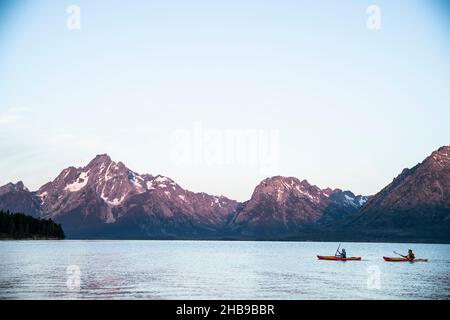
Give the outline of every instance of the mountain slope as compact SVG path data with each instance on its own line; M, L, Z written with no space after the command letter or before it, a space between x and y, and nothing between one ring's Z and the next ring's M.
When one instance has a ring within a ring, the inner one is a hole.
M387 186L368 201L357 215L348 220L346 224L346 229L350 228L364 234L376 234L386 237L437 238L450 240L450 146L445 146L434 152L421 163L410 169L406 169Z
M42 200L42 213L44 217L50 217L56 220L64 221L69 220L73 223L78 220L78 224L85 223L96 224L111 223L115 223L115 218L112 212L112 208L118 206L128 197L134 194L145 192L145 182L153 177L151 176L141 176L130 170L121 162L117 163L112 161L110 157L106 155L98 155L85 167L78 168L70 167L63 170L56 179L42 186L37 192L38 197Z
M20 181L15 184L9 183L4 186L0 187L0 211L3 210L4 211L8 210L12 212L23 212L31 216L35 217L39 217L41 212L40 204L40 200L31 192L24 186L23 182Z

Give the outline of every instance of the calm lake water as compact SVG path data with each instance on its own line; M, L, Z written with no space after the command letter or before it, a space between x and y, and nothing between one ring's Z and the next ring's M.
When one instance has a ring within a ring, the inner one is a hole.
M337 247L336 243L304 242L236 242L214 241L0 241L0 299L450 299L450 245L426 244L343 243L349 256L363 256L363 261L346 262L318 261L316 255L333 255ZM410 246L418 257L431 259L429 263L390 263L382 261L382 256L394 256L392 250L406 252Z

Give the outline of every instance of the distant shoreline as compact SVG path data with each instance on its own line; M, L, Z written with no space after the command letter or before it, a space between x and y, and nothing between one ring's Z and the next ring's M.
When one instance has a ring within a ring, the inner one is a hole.
M4 237L0 237L0 241L32 241L37 240L35 241L50 240L63 240L65 239L58 238L54 238L36 237L18 238Z
M422 239L408 240L367 240L363 239L359 240L341 239L337 240L303 239L230 239L208 238L199 239L187 238L177 238L179 239L171 238L74 238L56 239L51 238L47 239L0 239L0 240L20 240L29 241L38 240L57 240L80 241L183 241L187 242L192 241L204 242L208 241L213 242L290 242L294 243L299 242L311 242L334 243L394 243L398 244L402 243L407 244L450 244L450 242L442 241L427 241Z

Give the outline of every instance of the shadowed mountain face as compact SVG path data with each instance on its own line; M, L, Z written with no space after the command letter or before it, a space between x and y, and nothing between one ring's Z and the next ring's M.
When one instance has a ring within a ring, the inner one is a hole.
M450 146L445 146L434 152L421 163L410 169L406 169L390 184L370 199L358 214L349 219L346 224L346 229L351 228L365 234L376 234L387 237L393 236L418 237L445 239L450 239Z
M250 200L240 203L225 197L192 192L184 189L168 177L137 173L129 169L121 162L116 163L106 155L98 155L87 166L78 168L70 167L64 170L52 181L44 185L37 192L31 192L20 182L0 187L0 210L25 213L36 217L49 218L62 224L67 236L71 238L144 238L148 239L165 238L192 239L222 238L249 239L380 240L450 241L450 147L442 147L412 169L406 169L389 185L373 197L356 196L351 192L338 189L322 189L293 177L278 176L265 179L256 187Z

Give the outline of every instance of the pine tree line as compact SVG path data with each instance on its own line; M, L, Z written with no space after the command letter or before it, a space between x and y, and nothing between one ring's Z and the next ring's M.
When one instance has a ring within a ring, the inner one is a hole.
M0 238L27 239L33 238L37 239L48 238L64 239L65 235L61 225L55 223L52 219L46 220L37 219L21 213L15 213L13 214L8 211L0 211Z

